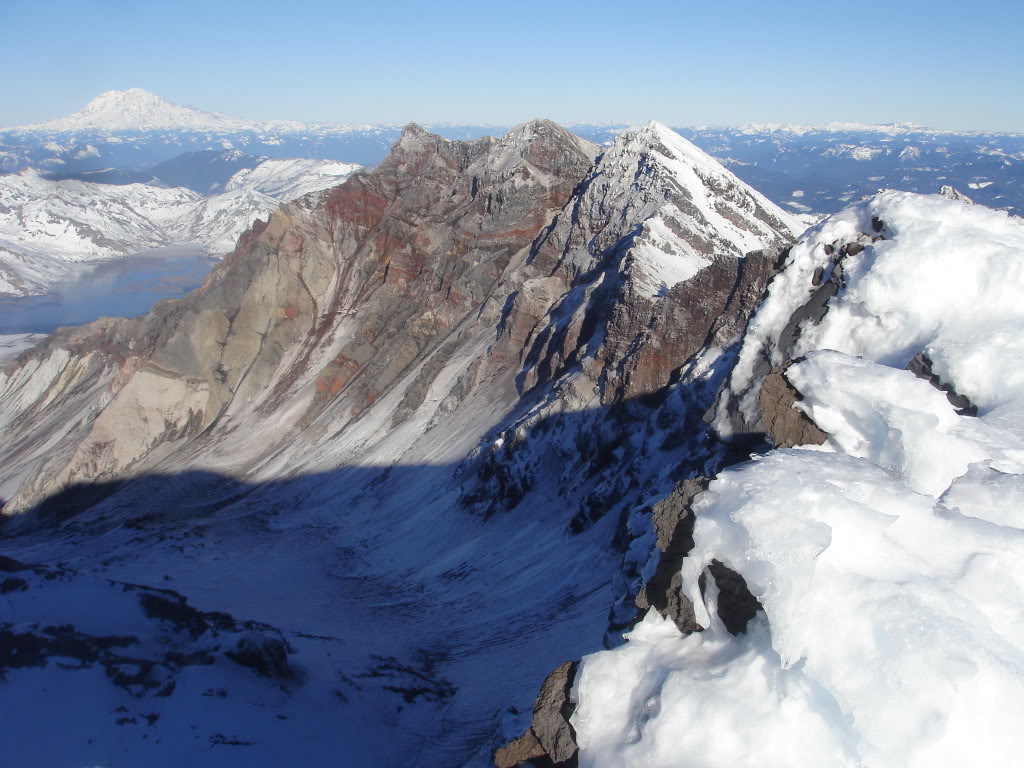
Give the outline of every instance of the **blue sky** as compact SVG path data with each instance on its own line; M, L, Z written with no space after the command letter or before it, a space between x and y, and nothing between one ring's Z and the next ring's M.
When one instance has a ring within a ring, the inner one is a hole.
M562 122L659 120L675 125L736 124L751 122L910 121L938 127L1024 131L1024 4L1017 2L854 2L623 2L464 2L460 0L363 2L178 0L174 2L0 0L6 72L0 80L0 125L24 124L74 112L102 90L142 87L175 102L249 118L311 121L512 123L543 115Z

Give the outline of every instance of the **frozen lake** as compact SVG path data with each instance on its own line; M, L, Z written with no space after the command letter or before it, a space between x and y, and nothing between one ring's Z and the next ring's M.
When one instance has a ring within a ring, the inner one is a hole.
M83 264L76 267L74 277L53 286L50 293L43 296L17 297L0 297L0 334L49 333L59 326L81 325L103 316L131 317L148 313L155 303L161 299L181 296L199 286L218 259L209 256L200 245L188 244L154 249L113 261Z

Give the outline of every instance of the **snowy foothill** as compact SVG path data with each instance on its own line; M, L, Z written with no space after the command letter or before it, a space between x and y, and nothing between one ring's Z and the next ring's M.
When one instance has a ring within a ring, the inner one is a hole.
M721 472L695 501L694 547L682 565L682 583L705 631L685 636L653 610L628 635L624 647L585 657L575 691L578 707L573 719L584 765L964 766L1013 764L1017 751L1016 726L1024 715L1024 445L1024 303L1024 223L1003 213L939 197L885 191L820 223L795 247L747 331L730 386L752 419L757 406L756 361L765 355L778 367L803 398L796 405L830 436L825 444L771 452ZM717 617L714 581L702 591L700 578L715 559L741 574L764 609L742 635L730 636ZM813 291L815 270L832 270L841 258L843 278L821 321L804 320L794 342L785 329ZM942 390L905 368L919 354L927 356L939 381L977 406L977 416L961 414ZM865 244L848 255L840 247L852 241Z
M184 187L167 188L139 183L120 185L71 180L50 180L31 170L0 176L0 295L26 296L44 294L53 283L71 276L69 265L76 262L111 260L152 248L186 242L203 244L213 255L231 252L240 234L258 218L266 218L283 202L342 183L359 165L312 159L269 159L250 169L241 169L227 182L225 191L204 197Z

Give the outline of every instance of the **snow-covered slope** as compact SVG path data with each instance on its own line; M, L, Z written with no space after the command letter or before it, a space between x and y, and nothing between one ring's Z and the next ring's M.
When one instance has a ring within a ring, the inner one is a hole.
M139 184L114 186L75 181L49 181L28 170L17 174L0 175L0 293L18 295L42 293L47 285L68 275L68 265L77 262L116 258L169 243L167 229L192 213L201 199L199 195L181 188L165 189Z
M68 276L68 263L110 259L177 242L199 242L216 255L231 251L239 235L257 218L266 218L284 201L340 183L359 166L320 160L266 160L255 168L242 170L232 177L225 192L205 197L182 187L166 188L143 184L111 185L72 180L50 181L29 170L0 177L0 294L25 295L44 293L47 285Z
M582 765L962 766L1012 764L1017 753L1016 724L1024 714L1024 523L1020 503L1024 489L1024 304L1024 223L1002 213L942 197L886 192L835 215L810 231L790 256L751 323L715 418L722 432L767 427L767 370L780 372L797 393L795 406L827 434L823 445L776 450L721 473L693 503L693 547L681 565L682 588L705 631L683 636L672 622L651 610L619 649L585 658L578 682L575 724ZM718 614L719 591L707 574L715 561L740 574L763 610L738 637L727 632Z
M257 219L265 219L281 205L279 200L257 191L245 188L210 196L198 202L187 214L176 221L170 233L175 240L185 242L201 242L213 253L227 253L234 247L240 234Z
M241 170L231 177L225 186L224 192L249 189L284 202L292 200L314 191L319 191L339 184L349 175L360 169L357 164L311 159L268 159L254 168Z

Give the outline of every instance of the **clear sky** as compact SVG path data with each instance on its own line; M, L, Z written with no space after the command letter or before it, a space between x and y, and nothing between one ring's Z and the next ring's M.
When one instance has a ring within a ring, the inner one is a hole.
M0 0L5 71L0 79L0 125L24 124L69 114L103 90L142 87L174 102L249 118L312 121L513 123L544 116L561 122L658 120L677 125L783 122L797 123L909 121L942 128L1024 131L1024 3L995 0L854 2L737 0L604 2L441 0L433 2L206 0Z

